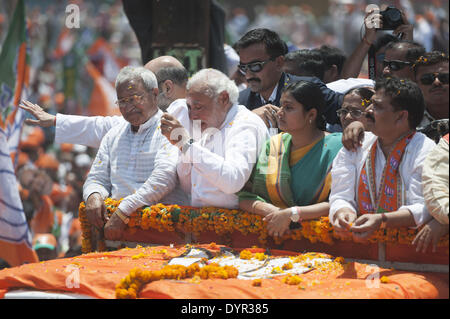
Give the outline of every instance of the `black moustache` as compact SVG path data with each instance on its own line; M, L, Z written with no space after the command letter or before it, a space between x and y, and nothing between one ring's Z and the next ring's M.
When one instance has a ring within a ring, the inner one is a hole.
M246 81L248 82L253 81L260 82L260 79L252 78Z

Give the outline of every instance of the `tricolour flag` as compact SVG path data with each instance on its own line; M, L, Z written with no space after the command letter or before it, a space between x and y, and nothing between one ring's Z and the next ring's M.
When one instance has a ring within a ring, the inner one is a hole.
M16 266L25 263L38 262L37 256L31 246L31 236L19 194L18 186L11 157L17 148L23 121L23 110L17 107L24 95L28 87L29 69L29 62L26 41L26 25L24 0L18 0L0 56L0 258L4 259L10 266Z

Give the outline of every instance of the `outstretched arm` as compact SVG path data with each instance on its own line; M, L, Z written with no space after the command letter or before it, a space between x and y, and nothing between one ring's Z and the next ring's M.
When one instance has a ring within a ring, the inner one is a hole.
M58 114L55 116L44 111L39 105L23 100L19 107L32 114L37 119L27 119L25 123L33 125L38 125L42 127L46 127L55 126L55 143L64 143L79 144L91 147L98 148L104 135L114 126L126 121L120 116L109 116L105 117L101 116L85 116Z

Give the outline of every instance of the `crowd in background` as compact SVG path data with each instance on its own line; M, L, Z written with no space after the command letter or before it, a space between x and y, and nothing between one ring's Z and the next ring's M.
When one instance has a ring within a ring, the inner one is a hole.
M71 101L67 96L64 72L64 55L73 49L85 52L79 59L87 59L97 66L102 63L97 55L88 53L90 47L99 38L104 39L118 58L126 65L140 65L140 48L119 0L104 1L77 1L81 15L80 28L76 32L81 38L62 37L64 27L66 2L42 1L26 1L27 15L29 22L29 39L31 72L30 77L31 92L28 99L37 103L50 113L87 114L87 107L93 87L93 82L84 68L79 68L78 78L84 80L76 83L76 97ZM42 246L52 253L39 255L41 259L53 258L81 254L81 231L78 219L78 206L82 199L82 187L97 150L78 145L53 143L54 128L43 129L39 127L24 125L16 163L23 207L33 234L47 234L35 239L35 247ZM327 45L339 48L348 56L361 41L366 6L374 1L330 0L328 14L319 16L307 5L290 6L284 5L266 5L263 1L250 14L245 8L231 7L224 0L222 3L227 12L226 37L228 44L232 45L250 29L262 27L276 31L289 46L290 51ZM445 0L421 1L401 0L394 3L405 11L409 22L414 25L414 40L423 45L427 51L437 50L448 53L448 8L444 8ZM0 47L5 38L12 9L5 1L0 1Z

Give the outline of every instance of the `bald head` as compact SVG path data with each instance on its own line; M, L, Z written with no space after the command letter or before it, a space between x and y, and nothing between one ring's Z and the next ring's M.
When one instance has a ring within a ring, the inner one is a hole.
M184 68L180 61L175 58L171 56L162 56L154 59L148 62L144 67L148 69L154 73L158 73L161 69L166 68Z
M155 74L158 84L159 93L157 103L159 108L165 111L170 104L177 99L185 98L186 94L186 85L188 78L188 74L182 63L172 56L162 56L149 61L144 67Z

